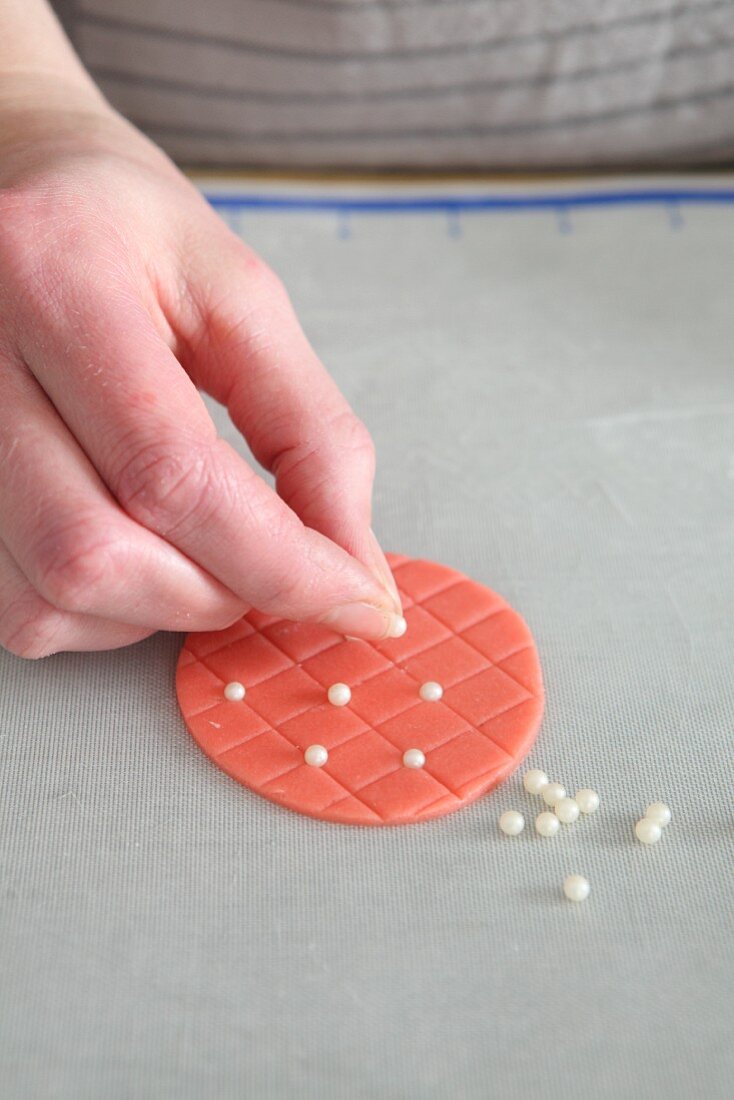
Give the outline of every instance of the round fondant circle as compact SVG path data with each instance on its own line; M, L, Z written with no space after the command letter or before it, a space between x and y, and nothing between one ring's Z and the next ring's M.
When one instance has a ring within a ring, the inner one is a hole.
M199 746L224 772L257 793L292 810L331 822L365 825L406 824L437 818L468 804L504 780L519 766L535 739L543 711L542 676L536 647L526 623L498 594L445 565L390 554L389 559L402 599L408 628L403 636L376 643L346 639L323 626L290 622L252 611L226 631L189 634L180 655L176 676L178 700L188 728ZM327 698L330 685L346 682L352 693L349 704L335 708ZM325 746L329 760L321 767L310 767L304 760L305 749L314 744ZM428 680L441 684L444 693L439 701L422 701L419 691ZM409 749L420 749L426 757L423 768L405 767L402 756ZM226 699L223 689L233 681L245 685L244 699Z

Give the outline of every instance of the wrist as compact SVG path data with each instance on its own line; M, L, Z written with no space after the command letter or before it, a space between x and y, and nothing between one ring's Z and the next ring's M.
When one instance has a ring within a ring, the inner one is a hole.
M53 159L95 153L121 154L149 160L156 154L164 159L155 146L112 108L92 82L71 80L51 73L0 74L0 188L10 186L17 180L29 177Z
M62 138L74 130L77 122L81 133L96 121L113 113L96 88L47 73L25 72L0 72L0 167L5 168L5 160L33 147L35 143L56 135Z

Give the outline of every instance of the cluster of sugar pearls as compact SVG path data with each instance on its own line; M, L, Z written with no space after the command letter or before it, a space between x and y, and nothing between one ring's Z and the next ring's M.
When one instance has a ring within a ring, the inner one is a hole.
M577 820L580 813L592 813L598 808L599 798L595 791L588 789L579 791L576 799L568 797L566 790L560 783L551 782L547 774L539 769L532 769L525 774L523 781L526 792L535 795L541 795L546 803L553 810L545 811L538 815L535 822L536 831L542 836L549 837L556 835L561 823L570 824ZM500 829L507 835L514 836L518 835L524 830L525 820L522 814L516 810L509 810L501 815L499 822Z
M597 792L590 788L584 788L577 791L575 798L570 798L561 784L550 780L546 773L539 769L532 769L523 776L523 784L526 791L533 795L540 795L552 810L543 811L537 816L535 824L537 833L545 837L553 837L559 832L561 823L570 824L577 820L580 813L589 814L597 811L600 801ZM672 815L669 806L662 802L655 802L648 805L644 816L634 825L637 839L648 846L660 840L663 829L670 823ZM567 899L576 902L586 900L590 892L590 884L583 875L573 874L564 879L563 890ZM511 810L502 814L499 820L500 829L509 836L519 835L523 830L525 822L523 815L519 811Z
M598 808L600 799L597 792L590 788L584 788L578 791L575 799L568 796L562 784L550 781L548 775L540 769L530 769L523 778L523 784L526 791L533 795L540 795L551 809L541 812L536 818L535 824L536 830L543 837L553 837L559 832L561 823L570 824L576 821L581 813L587 814L594 813ZM586 900L590 892L590 884L583 875L574 874L566 877L563 884L565 897L574 902ZM508 836L517 836L522 832L525 824L524 816L518 810L510 810L503 813L499 820L500 829Z
M550 780L546 773L539 769L530 769L523 778L523 785L528 793L541 796L550 809L539 814L536 819L536 830L541 836L550 837L558 833L560 824L573 824L581 813L588 814L595 812L599 805L599 795L589 787L578 791L575 798L570 797L562 784Z

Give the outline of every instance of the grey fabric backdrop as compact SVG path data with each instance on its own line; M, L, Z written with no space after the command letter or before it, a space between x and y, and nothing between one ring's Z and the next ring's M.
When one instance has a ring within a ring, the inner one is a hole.
M318 168L332 166L508 169L629 165L662 167L701 164L731 164L734 157L734 4L726 0L511 0L169 0L53 0L82 59L111 102L183 164Z
M382 831L325 825L288 813L238 787L198 752L177 713L172 680L180 637L162 635L117 654L61 655L33 665L0 653L2 780L0 1091L4 1098L438 1100L540 1095L553 1098L731 1097L733 1088L734 622L734 404L732 282L734 207L655 207L475 215L447 225L441 216L335 218L328 214L251 213L234 221L286 278L311 337L376 438L380 458L375 524L387 548L444 560L500 590L525 614L537 637L547 678L548 712L532 760L572 787L591 784L601 791L601 811L551 840L501 837L496 820L505 808L537 809L517 779L465 811L431 824ZM675 819L658 846L647 850L632 837L632 824L648 800L668 799ZM593 895L580 907L562 899L561 879L573 870L589 876Z

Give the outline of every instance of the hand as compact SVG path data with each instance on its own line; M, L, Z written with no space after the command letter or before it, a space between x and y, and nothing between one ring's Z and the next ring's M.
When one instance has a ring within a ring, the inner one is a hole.
M226 627L251 607L291 619L325 621L344 634L379 638L394 631L401 606L387 563L369 527L374 455L371 440L308 344L279 279L254 253L232 234L164 155L110 109L96 105L88 110L26 112L27 124L5 127L15 136L0 155L0 643L18 655L36 657L63 650L113 648L160 630L208 630ZM197 388L223 402L259 462L276 475L277 496L216 432Z

